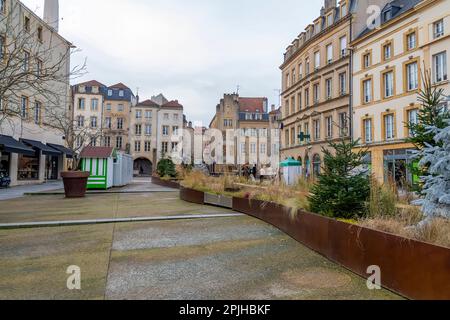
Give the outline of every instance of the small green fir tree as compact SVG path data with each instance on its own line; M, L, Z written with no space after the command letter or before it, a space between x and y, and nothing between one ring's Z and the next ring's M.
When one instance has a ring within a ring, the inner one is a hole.
M328 148L323 148L324 158L323 172L319 177L317 182L313 187L311 193L313 194L309 199L311 211L335 218L350 219L364 216L367 212L366 207L366 202L370 195L370 180L366 170L363 170L364 158L367 154L366 150L360 150L356 153L352 151L359 145L359 141L349 142L343 140L338 143L331 142Z

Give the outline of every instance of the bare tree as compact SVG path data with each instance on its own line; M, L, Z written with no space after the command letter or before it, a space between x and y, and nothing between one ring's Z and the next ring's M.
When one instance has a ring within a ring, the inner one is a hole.
M53 109L67 109L71 99L70 80L82 76L86 69L86 62L71 68L70 63L70 58L77 50L68 42L61 37L50 27L45 26L36 16L17 1L12 0L0 16L0 126L6 125L5 121L12 126L18 123L17 119L30 120L33 114L37 124L52 125L45 116L48 112L53 113ZM24 96L40 102L30 107L28 103L23 100Z
M67 148L73 152L74 156L73 169L76 170L79 166L79 160L78 155L85 146L90 144L94 139L97 140L102 138L102 132L100 128L93 128L87 123L82 122L78 119L74 119L71 110L66 111L56 108L47 111L47 117L52 128L65 138Z

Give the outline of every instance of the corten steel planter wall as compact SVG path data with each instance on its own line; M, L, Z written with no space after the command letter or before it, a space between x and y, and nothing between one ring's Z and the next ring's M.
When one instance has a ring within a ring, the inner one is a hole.
M291 215L284 207L272 203L266 204L261 201L233 198L233 209L260 219L278 228L296 240L333 261L366 278L368 277L367 270L369 266L375 265L381 268L383 286L404 296L413 299L450 299L450 249L412 240L386 233L356 226L306 212L300 212L296 215Z
M206 193L204 195L204 204L208 204L220 207L232 209L233 205L233 199L234 198L221 195L218 195Z
M180 189L180 185L179 182L175 181L168 180L164 180L159 177L155 176L152 176L152 183L153 183L159 186L176 189Z
M191 189L185 188L181 186L180 187L180 196L181 200L183 200L187 202L198 204L204 204L204 200L205 196L204 192L198 191Z

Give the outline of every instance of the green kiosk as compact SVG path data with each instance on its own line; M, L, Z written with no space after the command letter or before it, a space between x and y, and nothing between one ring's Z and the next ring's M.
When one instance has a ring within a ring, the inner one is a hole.
M114 176L114 160L116 157L116 152L114 148L108 147L85 147L80 155L81 161L81 170L83 171L90 172L90 176L88 179L87 189L90 190L94 189L99 190L106 190L113 187Z

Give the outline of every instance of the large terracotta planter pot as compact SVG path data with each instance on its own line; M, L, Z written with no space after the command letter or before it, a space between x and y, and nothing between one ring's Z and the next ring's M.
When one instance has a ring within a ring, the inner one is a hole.
M74 172L61 172L61 176L63 180L66 198L80 198L85 197L86 192L87 188L87 184L90 173L86 172L72 171Z

